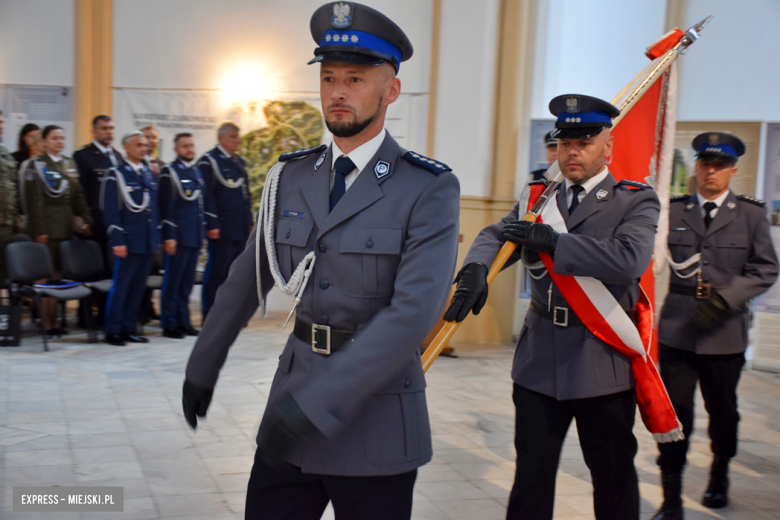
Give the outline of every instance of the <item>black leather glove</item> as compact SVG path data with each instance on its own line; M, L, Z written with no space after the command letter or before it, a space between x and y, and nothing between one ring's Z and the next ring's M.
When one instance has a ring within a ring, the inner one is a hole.
M711 332L721 325L733 313L728 304L715 290L711 290L710 297L701 302L696 312L693 317L693 323L697 330L701 332Z
M488 269L484 264L478 263L470 263L463 268L456 278L457 288L453 296L450 304L443 317L445 321L455 321L460 322L464 320L471 310L473 314L478 315L485 304L488 294L488 284L487 279Z
M258 447L264 460L269 464L277 467L288 466L282 459L290 454L294 446L309 443L320 433L318 429L305 415L291 395L287 395L280 398L267 422L260 431L257 439Z
M519 220L510 223L503 228L502 234L506 240L513 242L530 250L541 253L552 253L555 249L559 235L551 226L545 224Z
M188 380L184 381L182 402L184 415L188 423L193 429L197 429L198 417L205 417L213 395L213 389L203 389L196 387Z

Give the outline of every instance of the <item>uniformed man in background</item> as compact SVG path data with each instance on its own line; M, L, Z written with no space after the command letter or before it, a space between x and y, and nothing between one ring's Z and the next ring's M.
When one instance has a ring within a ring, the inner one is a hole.
M154 181L157 181L164 163L159 157L159 132L154 126L149 125L139 129L147 139L147 154L144 158L143 164L152 172ZM156 311L152 300L154 291L154 288L146 288L141 306L139 317L140 321L145 324L152 320L160 320L161 316ZM150 275L161 275L160 270L162 266L153 263L150 271Z
M694 395L698 381L709 418L709 433L713 455L709 483L701 503L710 508L721 508L728 504L728 464L737 451L737 427L739 419L736 391L748 344L749 301L769 289L778 277L778 260L772 242L764 202L731 191L729 185L737 170L736 163L745 151L745 144L735 136L720 132L707 132L696 137L691 145L697 153L695 168L697 193L671 198L668 243L672 271L669 288L658 325L660 371L685 435L685 441L659 445L658 465L661 469L664 501L654 520L679 520L683 518L682 495L682 475L694 422Z
M108 296L105 323L105 341L111 345L122 346L127 342L146 343L147 339L137 335L137 316L155 253L159 248L157 187L151 171L143 164L147 146L145 137L140 131L125 135L122 141L126 156L126 162L120 166L107 170L102 185L100 206L103 212L111 247L114 255L113 284Z
M557 147L558 139L552 136L552 131L545 134L543 138L543 142L546 150L547 166L548 167L535 170L531 172L531 181L537 181L543 179L546 172L550 165L557 160Z
M320 7L311 18L311 32L318 46L312 63L320 62L320 91L325 122L334 136L333 144L283 155L270 173L265 185L268 211L220 290L188 362L183 400L185 415L193 428L206 411L227 351L260 302L276 282L300 298L292 334L282 352L257 440L258 446L247 490L246 518L256 520L291 519L318 520L331 500L338 520L397 520L410 518L417 468L432 459L431 438L419 348L443 311L454 269L458 239L459 185L447 166L402 148L384 129L387 108L400 96L399 64L412 55L412 45L401 29L383 14L358 3L333 2ZM311 267L309 285L296 285L290 276L297 265Z
M108 169L125 163L121 153L112 147L115 131L114 121L107 115L98 115L93 119L92 124L93 141L75 152L73 158L76 162L79 172L78 178L87 204L92 214L93 227L90 239L99 243L104 254L104 272L102 276L107 279L112 277L113 254L108 243L107 229L100 206L100 191L104 172ZM107 296L102 293L97 293L94 297L98 308L97 325L102 326L104 322L105 305Z
M202 174L205 184L203 192L206 218L208 244L208 262L204 276L202 288L202 315L204 321L214 301L217 290L227 277L229 269L233 262L243 250L253 225L248 175L245 166L245 160L236 153L240 148L241 140L238 126L231 122L225 122L218 128L218 145L201 157L197 164Z
M159 179L159 200L162 231L166 256L161 308L163 332L163 336L180 339L187 335L198 336L198 331L191 325L189 309L189 298L194 282L199 251L203 245L205 230L203 207L203 178L195 162L195 145L193 135L189 133L178 133L174 139L174 150L177 156L175 161L163 167Z
M541 262L538 253L553 254L555 273L594 278L604 284L622 308L631 315L640 295L639 279L650 264L660 207L658 199L651 187L630 181L616 181L608 169L613 147L610 127L619 110L607 102L584 95L568 95L555 97L549 104L551 113L558 117L552 136L558 139L558 159L565 181L550 204L556 204L569 232L560 234L547 224L521 221L528 208L517 205L503 220L482 230L469 250L457 279L458 286L443 319L462 321L472 309L475 314L481 310L487 296L487 270L507 239L519 245L511 263L521 256L532 275L532 302L519 338L512 370L513 398L516 409L515 445L517 453L516 474L508 505L507 520L550 520L553 516L556 475L561 449L572 419L576 420L581 448L593 480L595 519L629 520L639 517L639 491L634 459L638 445L633 433L636 397L629 359L595 336L583 324Z
M5 260L5 246L12 241L15 230L17 216L16 197L16 182L18 166L12 155L4 146L0 143L0 288L5 287L6 283ZM4 117L0 110L0 139L3 135Z

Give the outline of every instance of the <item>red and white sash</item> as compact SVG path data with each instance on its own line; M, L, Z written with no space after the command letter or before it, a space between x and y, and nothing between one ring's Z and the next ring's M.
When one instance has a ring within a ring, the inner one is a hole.
M554 282L574 312L593 334L619 352L629 357L636 385L637 402L644 424L658 443L671 442L684 439L683 432L658 371L649 353L653 322L652 307L645 293L641 291L634 315L636 324L629 317L603 283L595 278L558 274L554 273L554 264L549 254L540 254L541 259ZM558 233L568 233L565 222L556 204L556 197L552 196L537 220L551 226ZM545 185L532 185L528 207L532 206L543 192Z

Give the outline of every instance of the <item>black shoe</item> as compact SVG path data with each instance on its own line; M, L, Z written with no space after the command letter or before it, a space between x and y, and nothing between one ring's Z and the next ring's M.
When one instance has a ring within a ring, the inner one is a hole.
M126 345L123 334L106 334L105 338L105 342L111 345L118 346L124 346Z
M660 508L652 518L652 520L683 520L682 487L682 470L672 471L666 471L662 470L661 478L664 498L664 501Z
M719 456L715 454L711 467L709 483L702 499L702 504L711 509L717 509L726 507L729 503L728 496L728 488L729 484L728 475L728 470L729 458Z
M148 339L144 337L131 334L125 334L124 336L124 340L131 343L148 343Z
M178 328L179 331L185 335L190 336L198 336L200 332L191 325L186 325L188 326L183 326Z
M166 337L176 339L182 339L186 336L185 335L180 329L166 328L164 329L163 330L163 336Z
M64 335L68 333L69 332L64 329L60 328L52 328L46 330L46 335L51 337L54 336L60 336Z

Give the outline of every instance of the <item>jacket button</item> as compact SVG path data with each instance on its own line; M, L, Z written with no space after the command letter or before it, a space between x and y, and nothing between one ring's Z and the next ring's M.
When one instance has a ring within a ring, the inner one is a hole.
M732 246L736 245L736 241L732 241L731 244Z
M569 265L566 266L566 271L569 272L573 272L573 266Z
M411 382L409 380L405 380L404 385L404 387L408 389L411 385Z
M289 239L291 235L291 231L289 229L288 232L286 234L286 238L288 238Z
M327 251L327 247L325 244L321 243L318 246L318 248L319 252L324 253Z
M319 320L322 325L327 325L329 321L329 317L326 315L322 315Z
M708 266L710 262L708 260L704 260L703 263L704 266Z
M369 238L365 245L366 245L367 248L371 248L373 247L373 243L371 239L372 238Z
M319 285L322 290L324 290L328 289L329 285L330 285L328 281L326 280L321 280L321 281Z
M704 249L709 248L709 242L705 242L703 245L703 247L706 248Z

